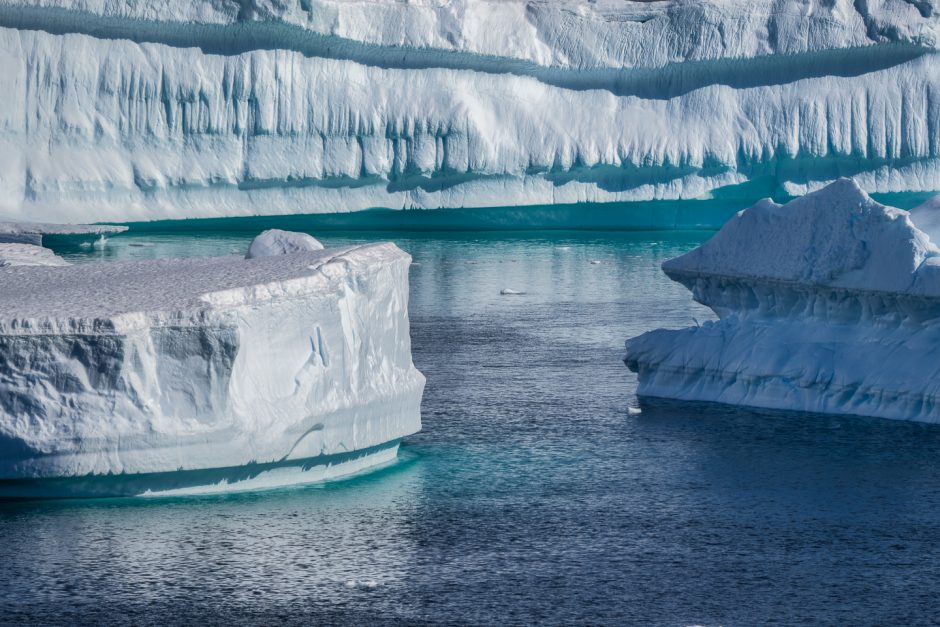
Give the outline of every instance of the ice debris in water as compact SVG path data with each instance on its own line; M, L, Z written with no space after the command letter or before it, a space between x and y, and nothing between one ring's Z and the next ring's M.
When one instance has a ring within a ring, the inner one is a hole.
M523 291L518 291L513 289L507 288L505 288L500 291L501 296L502 295L523 295L526 293Z
M245 259L254 259L294 253L322 250L323 246L320 242L310 235L305 233L292 232L275 229L271 229L263 232L252 241Z
M766 199L739 213L708 241L687 254L665 262L661 268L672 279L687 286L695 300L711 308L720 320L681 330L655 330L626 341L625 363L639 375L638 395L716 402L784 409L940 422L940 363L935 356L940 343L940 251L912 221L908 212L879 204L867 196L854 181L844 179L782 206Z
M345 587L350 589L373 590L378 587L378 583L374 580L370 579L371 580L349 580L345 582Z

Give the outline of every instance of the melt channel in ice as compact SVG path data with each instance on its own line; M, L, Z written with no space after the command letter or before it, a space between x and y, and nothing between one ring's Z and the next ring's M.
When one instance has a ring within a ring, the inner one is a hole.
M0 268L0 438L0 497L104 496L213 491L275 486L338 477L393 460L402 437L418 432L424 379L411 360L408 312L408 271L410 257L391 243L308 250L245 260L237 257L162 260Z
M711 308L720 318L689 329L652 331L626 341L625 364L639 376L638 395L826 413L850 414L940 423L940 363L936 358L940 337L940 250L911 222L910 213L873 202L852 180L844 179L782 206L765 200L741 212L699 248L663 264L663 272L689 289L695 300Z

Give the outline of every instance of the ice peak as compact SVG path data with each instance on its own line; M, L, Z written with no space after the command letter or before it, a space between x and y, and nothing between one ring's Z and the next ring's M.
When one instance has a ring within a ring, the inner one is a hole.
M916 273L926 259L940 252L930 241L929 236L914 225L908 212L879 204L873 200L852 179L841 179L820 190L782 205L767 201L762 201L736 215L713 237L697 249L663 264L663 269L672 279L681 280L684 275L720 275L879 291L904 292L912 287Z

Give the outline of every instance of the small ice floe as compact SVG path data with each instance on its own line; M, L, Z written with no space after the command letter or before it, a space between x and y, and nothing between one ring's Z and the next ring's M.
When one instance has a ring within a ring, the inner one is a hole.
M629 406L627 410L628 415L638 415L642 413L642 411L639 407Z
M349 580L344 583L345 587L349 589L374 590L378 587L378 583L374 580L370 579L368 580Z
M513 289L507 288L500 290L500 295L523 295L526 293L523 291L518 291Z
M90 242L82 242L79 246L80 248L85 249L91 249L94 243Z
M592 265L598 265L602 263L600 260L591 260L590 263Z
M563 251L567 251L571 250L571 247L569 246L560 246L555 248L557 249L555 250Z

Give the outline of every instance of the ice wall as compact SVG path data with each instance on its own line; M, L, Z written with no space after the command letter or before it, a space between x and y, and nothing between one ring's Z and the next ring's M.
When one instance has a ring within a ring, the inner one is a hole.
M713 309L720 320L685 329L651 331L627 341L626 365L639 375L638 395L828 413L853 414L940 423L940 366L934 356L940 341L940 250L912 223L909 213L873 202L853 181L843 180L782 206L766 200L738 214L704 245L662 265L667 275L689 288L695 300Z
M37 494L37 482L84 477L89 485L43 487L50 494L110 495L266 478L267 484L311 480L310 469L320 468L313 478L359 469L394 457L400 438L420 430L420 401L425 379L411 361L408 316L408 256L392 244L375 244L243 260L239 257L87 264L64 267L0 268L0 467L0 496ZM91 480L111 477L104 486Z
M124 220L347 211L371 207L404 208L473 207L701 197L748 181L768 192L802 193L849 174L868 191L922 191L940 188L940 72L937 61L938 4L930 0L756 0L574 3L522 1L329 2L318 0L254 0L151 3L103 0L0 1L0 192L0 216L61 221Z

